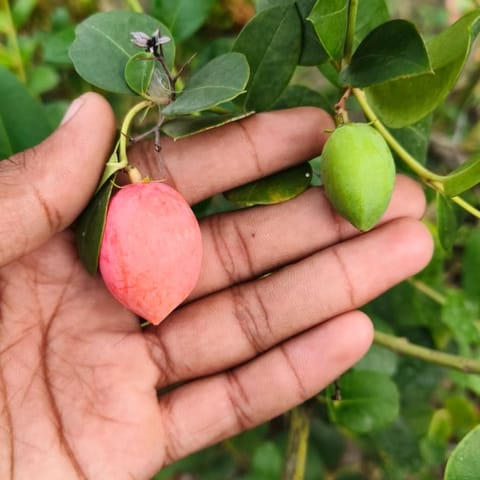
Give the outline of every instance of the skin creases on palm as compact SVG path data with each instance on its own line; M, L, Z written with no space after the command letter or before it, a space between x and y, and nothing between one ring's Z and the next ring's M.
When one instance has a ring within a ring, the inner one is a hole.
M91 278L79 263L69 233L61 233L34 253L0 269L1 316L0 321L0 415L10 431L0 430L0 444L9 447L0 451L0 468L1 478L8 478L12 457L25 459L22 469L31 466L47 478L122 478L126 471L144 478L154 473L163 459L162 427L156 394L159 372L152 359L136 318L112 299L99 278ZM16 470L19 479L30 473Z

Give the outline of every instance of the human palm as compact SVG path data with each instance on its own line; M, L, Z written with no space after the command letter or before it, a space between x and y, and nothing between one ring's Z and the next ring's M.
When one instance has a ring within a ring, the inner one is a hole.
M111 112L98 96L86 95L79 111L56 134L34 151L0 165L0 297L0 479L147 479L168 463L275 416L315 394L361 357L371 342L371 324L356 308L421 268L429 259L432 241L417 220L424 208L422 193L410 180L400 178L390 207L379 228L363 236L334 214L320 189L312 189L288 203L213 216L201 222L205 255L200 280L187 301L158 326L141 329L138 319L112 299L100 278L87 275L76 256L71 232L65 230L89 199L109 149L113 128ZM166 166L160 169L154 149L146 143L131 150L132 161L153 178L166 177L192 204L221 191L317 155L324 141L323 130L331 125L325 114L311 108L255 116L239 123L174 144L165 140L162 153Z

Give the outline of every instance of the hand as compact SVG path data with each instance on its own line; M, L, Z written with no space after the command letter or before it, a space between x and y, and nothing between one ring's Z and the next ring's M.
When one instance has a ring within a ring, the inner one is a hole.
M0 163L0 479L147 479L166 464L269 419L316 394L365 354L372 340L372 324L357 308L423 267L431 257L432 243L427 231L417 220L425 210L422 192L411 180L399 177L393 200L379 227L363 236L333 213L320 188L313 188L290 202L209 217L201 222L204 241L204 262L199 283L189 299L158 326L140 330L137 318L118 304L108 293L99 277L89 277L79 262L67 229L91 197L114 139L114 118L106 102L96 94L87 94L75 102L76 111L45 143ZM212 195L319 154L326 136L321 131L333 125L325 113L311 107L263 114L174 143L164 138L162 153L166 168L160 169L152 143L137 144L131 151L131 157L144 173L156 178L164 177L193 204ZM178 383L182 385L157 397L157 390Z

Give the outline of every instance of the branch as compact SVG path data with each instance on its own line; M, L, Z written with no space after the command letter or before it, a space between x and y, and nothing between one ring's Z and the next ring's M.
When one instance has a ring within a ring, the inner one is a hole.
M305 406L298 406L291 411L290 418L290 428L286 455L282 480L303 480L304 478L309 436L310 422Z
M436 174L423 166L410 154L404 148L393 136L378 118L368 103L365 93L360 88L353 88L352 91L358 103L366 116L375 128L379 131L391 148L404 162L415 173L429 186L440 193L444 193L443 183L446 177L441 175ZM459 196L455 196L450 199L468 212L477 218L480 218L480 211Z
M384 125L379 120L367 101L365 93L361 89L355 88L352 91L358 103L366 116L375 128L379 131L390 146L409 167L409 168L423 179L429 184L433 185L436 190L443 191L442 183L445 177L436 174L424 167L411 155L404 149L402 145L398 142Z
M376 344L398 353L417 358L433 364L461 371L465 373L480 374L480 361L473 359L449 354L417 345L410 342L408 339L387 334L379 331L375 331L374 340Z

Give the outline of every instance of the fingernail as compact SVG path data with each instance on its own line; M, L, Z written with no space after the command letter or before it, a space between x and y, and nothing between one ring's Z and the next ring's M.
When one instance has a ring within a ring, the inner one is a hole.
M83 96L80 96L71 103L64 116L61 121L60 126L61 126L68 122L78 111L83 104L85 100Z

